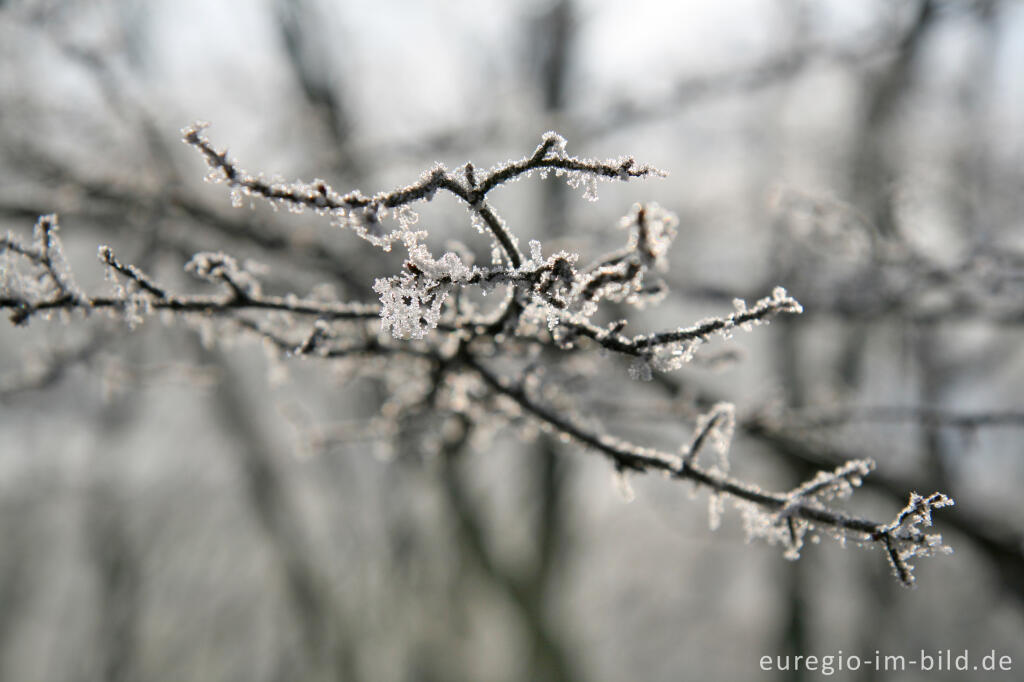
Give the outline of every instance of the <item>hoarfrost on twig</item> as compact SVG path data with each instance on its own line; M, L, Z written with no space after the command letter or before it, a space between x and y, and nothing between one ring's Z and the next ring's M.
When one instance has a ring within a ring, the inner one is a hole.
M652 470L690 483L709 494L709 524L715 529L729 503L739 510L747 536L784 546L786 558L798 558L805 539L825 534L883 548L896 575L903 584L913 583L912 559L949 550L931 528L933 511L954 504L945 494L911 495L907 506L887 525L852 516L834 506L858 487L875 465L870 460L854 459L780 494L731 476L728 456L737 423L734 405L719 401L697 418L690 440L675 454L633 444L604 432L601 421L581 415L571 389L542 370L550 354L570 361L587 353L625 355L632 378L650 382L656 373L680 369L711 339L766 324L777 315L802 313L802 306L781 287L751 305L735 298L731 312L662 331L627 335L628 320L614 309L614 322L592 322L608 302L638 307L658 301L669 289L657 274L668 269L670 247L678 236L678 219L656 204L636 204L619 225L628 231L625 246L584 267L575 251L558 251L545 256L543 243L533 239L524 255L518 237L489 202L490 192L533 173L558 175L593 201L597 183L665 175L628 157L603 161L569 156L564 137L546 132L532 154L482 171L470 162L453 172L438 163L410 184L368 196L356 190L341 195L322 180L294 182L247 172L207 139L203 122L183 129L184 140L201 154L209 168L208 180L228 184L233 205L260 200L292 212L314 211L387 252L398 244L408 254L398 271L374 279L378 303L338 301L326 288L309 297L265 295L255 269L222 252L197 252L185 269L215 286L215 294L177 295L135 265L120 261L109 246L98 249L114 294L89 296L78 288L63 254L56 216L40 216L30 245L10 234L0 241L0 302L17 325L54 312L105 310L135 326L155 310L172 319L183 317L212 346L253 338L264 344L273 381L284 380L289 357L339 361L359 358L360 370L382 374L389 394L378 416L387 423L442 418L445 426L420 438L421 449L441 449L448 431L494 432L500 418L557 436L608 457L623 497L633 497L627 476ZM475 230L490 239L491 263L480 267L459 247L435 256L412 206L432 200L442 191L466 205L469 233ZM485 294L498 286L505 291L490 311L460 302L462 289L477 288ZM505 378L489 367L491 356L525 368L517 378ZM715 457L702 456L710 445Z

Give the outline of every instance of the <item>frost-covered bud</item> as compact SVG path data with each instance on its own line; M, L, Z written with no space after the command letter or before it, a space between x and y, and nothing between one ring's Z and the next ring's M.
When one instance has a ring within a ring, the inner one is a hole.
M637 249L644 265L663 271L667 269L667 253L677 234L678 219L675 214L665 210L655 203L649 203L635 209L635 218L637 229Z
M253 275L241 267L233 257L221 252L201 252L194 255L185 266L185 270L192 273L200 278L215 282L226 282L239 296L260 296L260 285Z
M535 157L539 153L542 158L549 157L565 157L567 142L565 138L556 132L552 131L548 131L542 135L541 144L535 153Z

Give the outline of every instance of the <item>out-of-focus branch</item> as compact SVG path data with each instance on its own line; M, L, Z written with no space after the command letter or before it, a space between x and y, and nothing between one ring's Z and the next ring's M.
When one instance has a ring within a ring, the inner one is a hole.
M96 641L100 657L101 678L113 682L137 679L138 671L137 659L143 573L139 554L126 523L126 506L118 500L118 492L108 483L95 483L90 489L86 507L84 532L96 575L100 619Z
M531 583L500 561L488 544L486 534L479 521L480 515L475 509L464 481L460 466L464 448L468 440L472 426L467 420L462 420L460 433L445 444L443 479L447 501L456 519L460 538L479 568L508 598L519 614L527 631L535 659L539 664L539 669L531 672L537 676L530 679L571 680L580 679L571 658L551 627L550 622L544 613L546 604L542 595L531 589Z
M894 406L874 405L830 408L808 408L787 412L778 418L779 422L789 428L810 429L836 428L859 423L920 424L934 427L973 430L980 428L1024 427L1024 411L986 410L968 412L927 406Z
M338 84L332 82L331 76L338 70L331 68L330 58L315 31L308 30L308 23L316 19L316 9L304 0L279 0L275 5L278 29L289 65L305 101L328 133L329 147L334 157L332 170L348 180L358 178L363 174L362 161L354 149L352 142L353 121Z
M236 375L227 359L217 351L201 351L205 360L220 367L222 378L212 396L212 406L226 431L231 435L239 471L245 485L245 497L252 514L278 563L290 609L300 632L300 640L304 649L301 677L320 680L332 671L347 680L357 680L356 654L348 635L342 607L319 567L318 561L307 541L286 481L264 434L260 432L259 423L240 387L241 378Z

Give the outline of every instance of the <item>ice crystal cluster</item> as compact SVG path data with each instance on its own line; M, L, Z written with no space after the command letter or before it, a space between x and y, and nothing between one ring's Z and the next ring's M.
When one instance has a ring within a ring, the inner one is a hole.
M852 493L874 466L869 460L853 460L816 475L787 493L773 493L731 476L727 454L733 437L744 426L732 403L717 402L696 421L691 439L675 454L633 444L605 432L599 418L586 416L578 396L563 386L572 375L571 360L580 357L622 358L632 378L643 380L684 367L706 343L768 323L775 316L802 313L801 305L780 286L751 305L736 298L732 311L691 324L637 333L627 332L628 318L598 324L599 311L653 305L666 296L671 247L680 233L675 215L653 203L635 204L618 225L627 233L622 247L588 264L573 250L554 251L533 240L524 254L516 235L490 203L490 193L511 182L534 175L561 179L593 201L599 181L624 181L665 175L626 156L602 161L571 156L561 135L546 133L532 154L482 171L469 162L455 172L437 164L411 184L368 196L357 190L340 194L323 181L291 182L247 172L206 138L204 123L184 128L183 139L206 159L209 181L227 184L235 206L258 200L291 212L313 211L385 252L399 246L405 259L398 270L374 279L374 301L342 301L322 287L316 295L265 295L257 270L222 252L200 252L184 268L214 292L200 295L178 295L103 245L97 253L109 279L109 292L90 295L78 289L64 256L54 215L40 217L29 245L10 234L0 242L0 303L17 325L56 312L104 310L135 328L154 313L195 326L207 343L226 343L241 335L260 340L279 369L287 358L314 358L354 372L379 372L390 394L375 424L386 424L405 419L440 425L419 437L419 447L444 453L449 433L464 433L463 441L474 443L494 431L495 415L516 423L526 422L608 458L624 487L629 473L659 471L709 492L712 528L717 526L727 500L738 508L748 535L782 545L788 558L798 557L805 538L826 534L884 548L901 583L913 582L910 560L944 550L939 536L930 530L932 511L953 504L946 495L912 496L909 505L889 524L849 516L835 504ZM475 229L489 239L490 264L479 266L457 248L438 255L430 249L414 206L447 193L466 207L468 234ZM484 307L457 294L470 289L503 292Z

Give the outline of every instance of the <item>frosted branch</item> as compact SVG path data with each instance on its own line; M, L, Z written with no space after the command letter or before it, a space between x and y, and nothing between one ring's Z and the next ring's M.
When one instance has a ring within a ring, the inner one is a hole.
M413 184L367 197L357 190L341 195L322 180L288 183L253 175L242 169L223 151L217 151L202 131L209 126L201 121L182 129L183 140L201 152L211 170L210 181L224 182L241 192L234 203L239 204L243 196L260 196L275 205L298 211L309 209L334 216L341 224L352 228L362 237L386 249L395 241L404 237L415 218L407 212L396 211L401 227L385 233L379 224L389 210L402 209L413 203L432 200L438 190L445 190L461 199L477 212L491 231L514 267L518 267L521 259L512 237L503 227L499 218L484 202L490 191L525 174L538 170L567 174L569 181L578 183L581 177L625 180L666 175L663 171L644 165L638 165L632 157L603 161L576 158L565 154L565 139L552 132L544 134L541 143L530 157L496 166L478 180L471 164L461 181L440 164L426 172Z
M682 366L704 342L767 323L776 315L802 313L802 306L780 286L750 306L736 298L731 313L658 332L626 335L627 318L600 325L590 321L608 302L640 307L656 302L669 290L659 274L669 270L669 250L678 233L676 216L654 204L637 204L618 224L628 233L623 247L583 267L578 252L546 253L542 242L531 241L525 254L516 235L488 200L490 191L530 174L561 176L592 200L598 180L627 180L664 174L629 157L603 161L569 156L564 138L548 132L530 156L483 171L469 162L453 173L436 164L410 185L367 196L356 190L342 195L322 181L288 183L248 173L204 136L202 123L183 129L184 140L201 153L210 169L209 179L229 185L236 204L251 196L292 211L315 210L386 251L397 241L409 253L398 272L374 280L375 304L265 294L257 273L228 253L200 251L189 260L184 270L218 289L213 294L182 295L102 245L97 252L113 291L88 295L77 288L63 255L55 216L41 217L31 245L11 236L0 239L0 304L19 325L37 314L105 311L134 327L156 312L196 327L205 343L224 342L235 335L259 340L276 368L288 357L329 360L386 358L391 380L406 383L382 408L381 417L403 413L456 415L474 429L506 408L609 458L625 489L630 472L660 471L669 478L689 481L710 494L712 527L716 526L726 501L739 509L748 535L783 545L787 558L797 558L806 535L825 533L861 544L884 548L901 582L912 582L911 559L942 550L940 536L929 531L932 510L953 504L945 495L915 496L893 522L882 524L847 514L834 504L851 493L874 466L870 460L853 460L821 473L785 493L769 492L729 474L728 453L736 424L735 408L719 401L697 419L691 439L675 454L633 444L601 431L600 424L577 416L567 390L541 379L545 353L582 354L600 349L633 357L632 375L642 379ZM432 199L442 190L465 202L470 224L492 239L493 258L490 266L471 265L454 251L437 256L427 246L411 205ZM499 286L505 290L496 307L483 311L456 293L473 287L487 294ZM509 381L487 367L484 359L498 355L525 370L517 381ZM428 374L425 389L402 371ZM713 445L718 459L701 456Z
M829 532L845 543L849 538L859 544L882 545L898 567L897 576L905 586L913 583L908 559L919 556L929 556L945 549L938 534L922 531L920 526L931 526L931 510L952 505L952 500L940 492L924 499L914 494L908 507L891 523L883 524L856 517L825 505L820 498L809 504L803 503L813 496L824 497L827 492L838 493L860 483L860 479L875 465L869 461L853 461L830 473L821 473L789 494L772 493L714 470L697 466L689 456L682 457L635 445L613 437L590 432L556 410L547 407L531 397L523 386L508 382L468 355L464 360L493 390L510 398L526 412L557 432L590 449L596 450L611 459L617 471L660 471L674 479L689 480L709 490L716 502L731 497L744 515L744 524L750 537L764 537L770 542L788 543L787 557L795 559L799 552L798 535L817 530Z
M22 325L37 313L106 311L125 314L132 308L135 313L142 302L147 312L199 313L216 316L244 310L275 311L330 320L369 320L379 316L379 307L372 304L330 302L289 296L284 297L263 295L252 275L241 270L233 259L222 254L199 254L190 262L189 269L202 278L225 283L229 295L220 297L199 295L189 296L172 294L136 266L122 263L108 246L99 246L98 257L107 268L114 290L114 295L87 295L68 284L71 280L69 271L57 276L53 272L55 259L44 252L25 246L10 236L0 243L7 252L15 254L35 268L37 272L19 273L14 266L3 269L3 288L0 294L0 309L9 309L12 322ZM116 279L118 275L126 280L125 285Z

